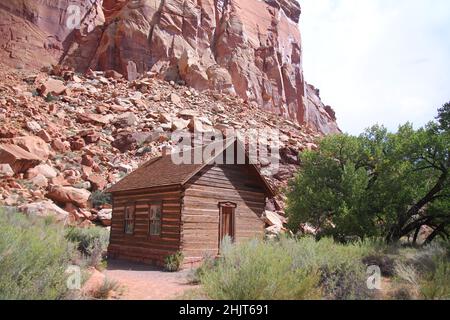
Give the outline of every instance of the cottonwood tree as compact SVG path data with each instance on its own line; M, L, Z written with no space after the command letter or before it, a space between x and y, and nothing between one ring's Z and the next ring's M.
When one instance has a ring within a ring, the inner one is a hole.
M449 238L450 214L450 168L449 103L439 110L439 115L436 122L431 122L423 128L414 130L411 124L402 125L396 133L389 133L384 127L374 126L359 136L342 135L330 136L323 139L318 151L301 154L302 167L289 187L287 212L291 229L297 231L300 225L307 223L319 230L319 236L332 236L341 241L356 237L360 238L382 236L389 242L394 242L408 235L415 243L423 226L427 226L433 229L426 242L430 242L438 236Z

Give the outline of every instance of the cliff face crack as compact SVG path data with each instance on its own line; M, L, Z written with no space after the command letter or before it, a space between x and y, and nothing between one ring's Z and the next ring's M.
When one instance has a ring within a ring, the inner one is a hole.
M152 44L155 27L159 24L161 18L161 14L162 10L166 4L166 0L161 0L160 3L160 4L157 10L154 14L150 23L151 26L149 35L148 36L148 42L151 49L151 44Z

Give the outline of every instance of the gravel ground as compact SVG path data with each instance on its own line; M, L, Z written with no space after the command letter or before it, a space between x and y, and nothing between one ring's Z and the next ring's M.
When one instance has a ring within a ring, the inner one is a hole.
M150 266L123 261L117 260L108 261L108 267L105 273L109 278L118 281L123 288L123 293L119 298L125 300L166 300L175 299L181 296L186 290L194 289L198 287L188 283L188 279L189 269L174 273L165 272L160 269Z

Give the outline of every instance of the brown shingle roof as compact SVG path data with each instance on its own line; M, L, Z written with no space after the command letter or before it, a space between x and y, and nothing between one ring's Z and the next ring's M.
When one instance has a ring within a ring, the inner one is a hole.
M179 185L183 185L191 178L203 168L220 155L228 148L236 142L236 139L230 139L225 142L219 141L214 143L219 145L219 153L215 155L201 164L175 164L172 160L172 155L167 155L155 158L145 163L133 172L121 180L110 188L105 191L110 193L151 188L156 187ZM274 195L273 191L264 178L259 174L259 170L254 166L257 171L268 194Z
M149 161L111 187L107 192L114 192L149 188L163 186L180 185L194 173L199 171L205 165L188 165L184 164L180 165L174 164L170 155L156 158Z

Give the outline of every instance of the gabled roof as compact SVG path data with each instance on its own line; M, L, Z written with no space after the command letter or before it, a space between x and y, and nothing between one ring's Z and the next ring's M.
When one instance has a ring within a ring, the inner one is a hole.
M172 155L170 154L152 159L145 163L133 172L104 192L112 193L126 191L131 191L158 187L184 185L194 176L206 166L212 164L216 158L222 155L224 151L236 143L238 147L244 150L242 144L236 139L226 139L228 140L215 142L208 146L216 147L219 152L212 155L210 159L207 159L200 164L175 164L172 160ZM274 192L266 180L261 174L255 165L249 164L255 170L260 181L268 196L273 197ZM248 163L248 158L246 155L246 163Z

